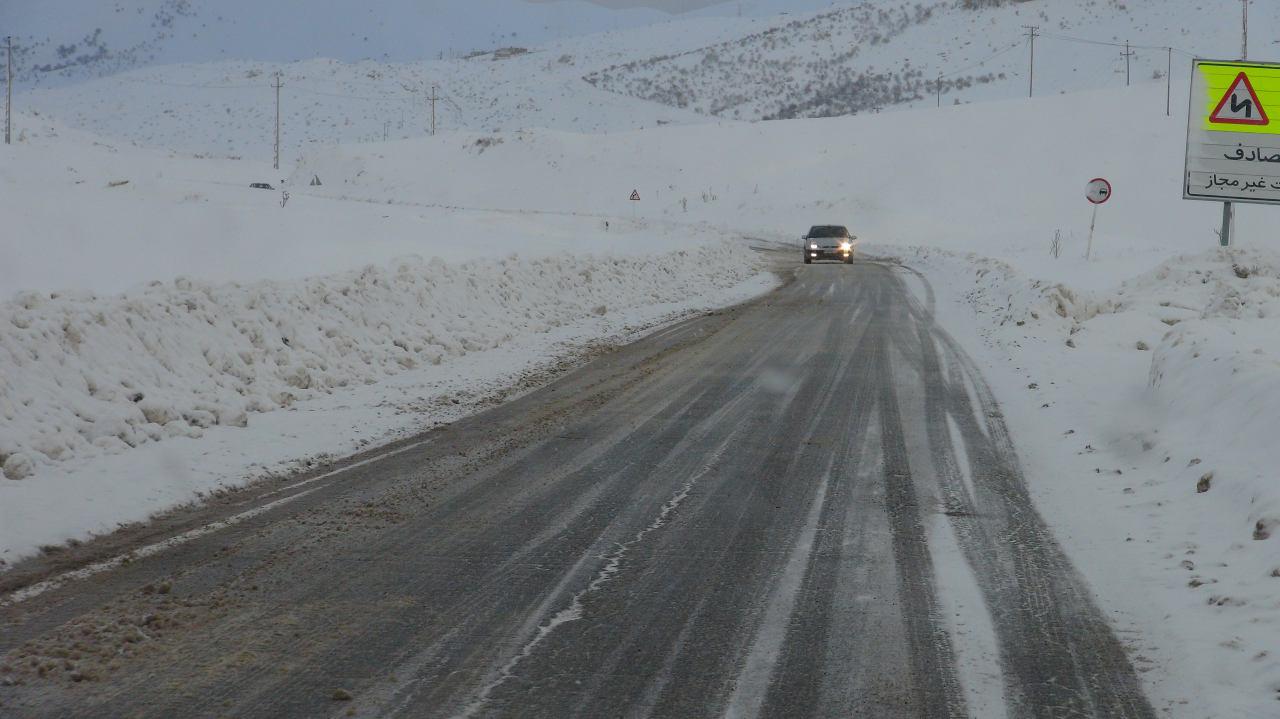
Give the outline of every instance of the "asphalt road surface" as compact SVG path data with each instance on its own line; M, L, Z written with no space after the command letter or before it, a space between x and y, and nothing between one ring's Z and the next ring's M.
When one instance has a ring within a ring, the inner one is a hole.
M932 293L922 278L886 262L795 267L793 282L757 302L684 322L600 357L534 393L369 457L347 470L260 486L122 538L15 569L0 579L0 716L9 717L1017 717L1154 717L1121 642L1031 501L1002 413L974 363L932 318ZM64 581L59 571L130 547L150 547L89 576ZM151 546L183 531L185 542Z

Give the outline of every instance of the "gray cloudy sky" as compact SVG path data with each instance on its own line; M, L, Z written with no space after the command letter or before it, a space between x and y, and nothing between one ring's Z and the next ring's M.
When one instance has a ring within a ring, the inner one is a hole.
M595 4L612 8L622 8L645 7L654 8L671 12L682 12L702 8L728 1L726 0L586 0ZM553 2L556 0L532 0L536 2Z

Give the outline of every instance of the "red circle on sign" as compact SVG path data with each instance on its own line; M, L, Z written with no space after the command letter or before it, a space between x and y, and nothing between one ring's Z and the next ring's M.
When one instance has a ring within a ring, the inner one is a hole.
M1098 205L1106 203L1110 198L1112 194L1112 186L1105 178L1095 178L1088 183L1086 195L1087 199L1092 203Z

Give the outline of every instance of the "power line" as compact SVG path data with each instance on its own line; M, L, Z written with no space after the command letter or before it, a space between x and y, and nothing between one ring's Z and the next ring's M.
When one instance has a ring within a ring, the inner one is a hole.
M1020 41L998 51L982 60L960 69L949 73L940 75L940 79L946 79L969 71L984 65L994 59L1007 53L1023 45Z
M326 92L301 88L295 86L294 91L312 95L337 98L342 99L349 99L373 102L414 102L417 98L410 96L393 96L375 97L356 95Z
M254 84L239 84L233 85L213 84L176 83L157 80L141 80L130 78L118 77L117 80L134 84L153 86L154 85L191 89L240 90L259 90L262 86ZM375 102L389 101L410 102L415 101L415 97L407 96L392 96L376 97L311 90L294 86L294 91L313 95L346 99L351 99Z
M1041 37L1077 43L1120 48L1127 47L1137 50L1170 50L1191 57L1198 57L1196 53L1168 45L1143 45L1128 43L1105 41L1091 39L1052 33L1041 33Z

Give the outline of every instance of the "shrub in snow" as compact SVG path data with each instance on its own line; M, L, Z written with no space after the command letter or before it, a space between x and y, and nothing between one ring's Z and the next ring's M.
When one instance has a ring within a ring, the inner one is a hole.
M34 473L35 465L31 458L25 453L18 452L7 457L3 463L3 473L6 478L12 480L19 480L27 478Z

